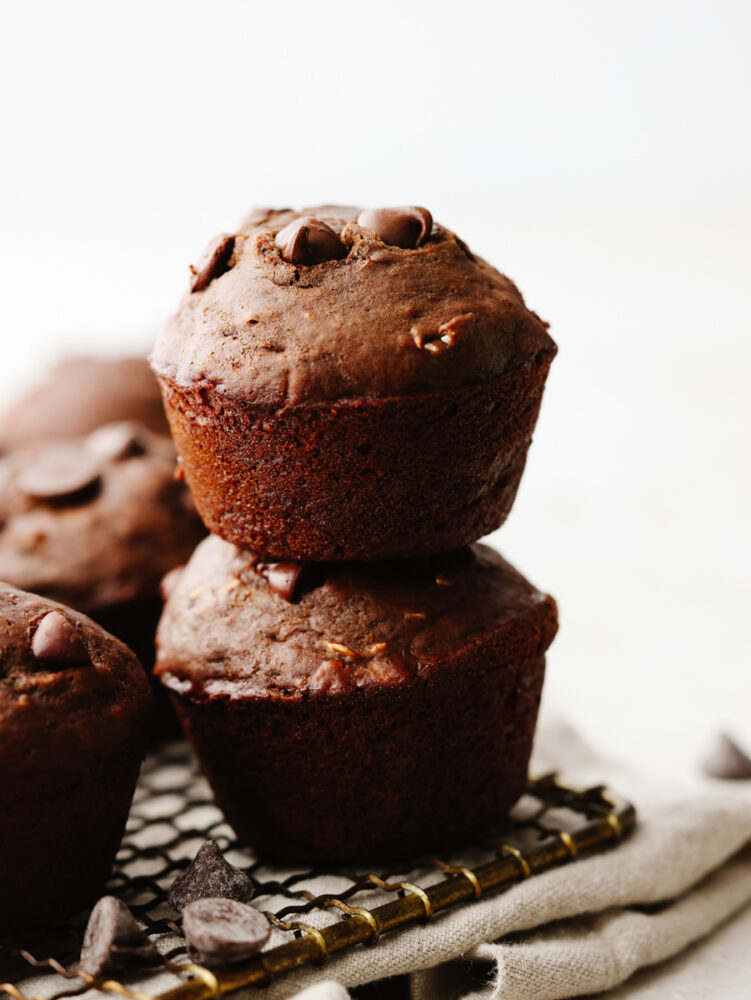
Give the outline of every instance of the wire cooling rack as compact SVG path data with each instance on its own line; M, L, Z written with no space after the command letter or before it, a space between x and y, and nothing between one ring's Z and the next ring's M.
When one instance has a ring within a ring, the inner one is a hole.
M88 913L39 933L0 943L0 996L9 995L16 1000L59 1000L95 989L136 1000L203 1000L242 988L261 986L303 965L323 963L331 956L360 944L377 946L382 937L405 926L434 919L442 910L465 904L558 864L575 862L580 855L614 846L635 827L635 808L602 786L577 791L564 785L553 775L531 781L506 826L479 844L454 856L426 858L377 872L359 872L344 868L285 869L267 866L239 845L218 811L185 743L167 744L145 763L114 874L107 891L125 901L160 949L163 968L139 974L138 982L94 979L76 968ZM177 874L185 868L207 836L216 840L230 862L245 870L255 886L253 904L264 911L273 925L271 940L261 954L241 964L211 971L189 963L179 921L167 902L167 893Z

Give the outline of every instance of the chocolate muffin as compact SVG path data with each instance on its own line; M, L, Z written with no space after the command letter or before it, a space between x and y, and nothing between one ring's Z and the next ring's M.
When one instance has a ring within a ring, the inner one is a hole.
M544 674L544 655L558 628L555 601L539 592L494 551L481 545L412 561L305 565L267 562L212 535L200 545L185 569L173 578L158 633L157 675L166 686L218 802L237 834L266 857L305 862L367 862L458 847L500 820L523 791Z
M155 632L162 605L159 589L161 578L171 568L185 562L205 532L184 484L175 480L175 455L172 441L131 422L103 426L86 437L21 448L0 457L0 579L71 606L91 616L135 651L148 670L153 665Z
M136 421L158 434L169 435L169 430L157 384L147 362L139 358L104 359L86 358L70 358L55 365L40 382L23 395L0 415L0 452L32 444L84 435L105 424L123 421Z
M325 206L300 212L263 210L252 214L235 233L216 238L192 271L191 288L159 337L152 356L173 433L198 510L211 532L273 558L315 560L366 560L421 555L460 547L499 527L509 513L522 474L547 375L556 348L539 316L527 309L518 288L418 207L364 211Z
M91 903L103 889L119 846L150 727L151 697L144 671L132 652L85 616L54 602L0 583L0 816L0 935L59 920Z

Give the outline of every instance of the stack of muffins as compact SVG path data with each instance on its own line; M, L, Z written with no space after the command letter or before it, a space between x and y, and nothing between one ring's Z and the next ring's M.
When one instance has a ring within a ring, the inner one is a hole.
M186 479L209 535L184 568L165 578L166 603L158 634L157 674L168 690L222 810L240 837L268 857L298 861L364 862L452 848L500 821L523 790L543 679L545 653L557 630L556 605L478 538L499 527L510 511L522 474L555 346L541 320L525 306L519 290L420 207L369 210L324 206L302 212L263 210L252 213L234 234L217 237L192 271L191 288L158 339L152 358Z

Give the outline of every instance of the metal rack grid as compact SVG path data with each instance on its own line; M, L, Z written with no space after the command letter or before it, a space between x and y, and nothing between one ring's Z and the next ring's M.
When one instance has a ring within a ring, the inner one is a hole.
M579 855L612 847L631 832L636 820L634 807L601 786L579 791L563 785L553 774L530 782L507 825L481 843L452 857L423 859L375 873L343 869L285 869L269 867L239 845L217 809L185 743L168 744L144 764L123 843L108 891L124 900L160 949L164 968L143 975L136 986L112 980L96 980L76 968L87 914L50 929L0 943L0 994L19 1000L59 1000L95 989L137 1000L202 1000L239 989L263 985L301 966L325 962L330 956L360 944L376 947L383 936L402 927L430 920L446 908L463 905L558 864L574 862ZM165 899L170 886L208 836L215 838L230 861L245 870L255 885L253 903L264 911L274 926L271 938L263 953L241 964L213 971L189 964L178 920Z

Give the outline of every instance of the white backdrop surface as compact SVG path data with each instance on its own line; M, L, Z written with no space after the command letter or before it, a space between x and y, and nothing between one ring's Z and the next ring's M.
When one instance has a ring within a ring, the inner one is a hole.
M143 351L183 290L187 268L211 235L232 226L252 204L359 203L370 205L421 203L520 284L530 306L550 321L559 349L528 466L512 517L491 541L560 602L561 631L550 655L546 702L565 712L607 750L661 774L689 771L715 726L728 725L751 745L751 680L748 633L751 561L748 373L751 366L750 5L731 0L487 3L256 3L233 0L109 4L75 1L19 4L4 10L0 47L1 94L0 233L3 343L0 396L18 392L40 367L63 353Z

